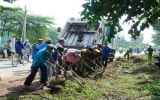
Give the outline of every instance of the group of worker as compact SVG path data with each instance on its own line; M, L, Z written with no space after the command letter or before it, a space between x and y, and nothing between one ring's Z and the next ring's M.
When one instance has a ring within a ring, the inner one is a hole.
M54 69L55 73L55 77L57 81L58 77L58 74L62 74L65 79L66 75L66 70L67 72L70 68L74 73L71 74L74 76L75 76L75 72L77 75L83 76L85 73L90 74L91 74L96 70L97 66L101 66L104 71L107 66L108 58L108 57L110 50L110 49L107 45L109 44L106 42L104 42L104 45L98 44L95 45L97 46L87 45L82 49L81 50L69 48L68 49L63 47L63 45L65 42L66 41L62 38L58 39L57 44L53 45L52 44L52 40L48 38L45 41L45 43L43 43L43 39L39 39L37 43L33 46L32 52L32 56L33 60L31 67L31 72L29 76L26 79L24 83L24 87L26 90L28 86L30 86L39 68L40 82L41 83L39 89L43 89L44 85L45 86L49 76L50 76L50 68ZM62 70L59 70L63 67L64 68L63 73L62 72Z
M55 70L55 75L56 81L58 78L58 74L64 74L63 75L64 79L66 76L66 71L68 71L70 68L74 73L71 74L75 77L75 73L81 76L82 76L86 73L88 74L92 74L97 67L98 66L103 66L104 71L107 66L108 58L110 50L111 51L109 47L107 45L109 44L106 42L102 43L105 45L97 44L95 45L97 46L87 45L82 49L81 50L69 48L68 49L63 47L63 45L65 42L66 41L62 38L61 38L58 40L56 45L52 45L52 40L49 38L48 37L45 41L42 39L38 39L38 41L32 48L32 59L33 59L31 67L31 72L29 76L26 79L24 83L24 88L27 89L31 84L38 70L39 70L40 80L40 84L41 82L39 89L43 89L51 74L50 75L51 68ZM28 40L26 40L24 44L23 44L21 39L17 39L19 40L15 43L16 54L17 52L21 57L23 56L22 49L31 49L30 45ZM150 45L148 49L147 48L148 54L148 60L152 60L153 49ZM124 55L124 59L127 55L127 59L129 60L129 54L131 53L132 49L130 48ZM154 57L157 58L159 62L154 64L160 68L160 53L159 56ZM8 46L10 49L12 46L11 41L9 40L7 41L8 45L5 46ZM63 73L62 73L61 68L62 66L65 70L65 72L63 69Z
M107 67L108 57L110 50L110 49L107 45L109 44L106 42L104 42L104 45L98 44L95 46L90 45L86 45L82 50L73 49L69 48L69 49L63 47L63 45L65 42L65 40L63 38L59 39L56 45L54 47L52 44L52 40L48 38L47 38L43 44L43 39L39 39L37 44L34 45L32 51L32 56L33 60L31 68L31 72L29 76L27 77L25 82L24 83L24 88L26 88L31 85L32 82L39 68L40 82L41 83L39 89L43 89L46 84L47 81L50 76L50 67L52 67L52 69L55 69L55 75L56 81L58 78L58 74L63 74L64 79L66 76L66 71L68 71L68 69L71 69L73 73L71 74L75 77L74 72L75 73L79 75L82 76L84 73L91 74L93 73L97 66L96 65L100 66L102 65L104 69ZM150 46L148 49L148 59L151 60L153 51L152 47ZM131 52L131 48L125 53L124 57L127 56L128 61L129 59L129 53ZM61 72L60 67L60 66L64 67L65 71Z
M148 50L147 48L148 56L148 60L151 61L152 59L153 50L152 46L149 46ZM129 60L129 56L132 51L132 48L129 48L124 55L124 57L125 59L127 55L127 60Z

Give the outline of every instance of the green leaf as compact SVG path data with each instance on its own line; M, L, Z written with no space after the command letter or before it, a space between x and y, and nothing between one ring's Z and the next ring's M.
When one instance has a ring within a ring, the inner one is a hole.
M108 40L116 34L122 30L123 29L119 29L120 23L119 24L119 19L123 18L121 17L127 15L127 18L122 22L129 22L133 21L132 27L130 28L134 28L128 31L129 34L134 35L136 35L132 37L134 38L139 35L139 31L141 31L148 27L149 27L149 23L152 24L160 15L160 7L159 3L157 6L157 1L155 0L95 0L97 1L91 0L91 6L89 6L89 3L85 4L83 4L84 9L87 9L87 12L85 11L81 11L83 12L81 15L85 18L93 23L97 23L97 19L103 18L107 19L107 23L106 25L112 26L114 30L113 31L108 39ZM137 29L137 26L138 28L141 21L142 20L143 20L146 19L147 21L142 23L145 23L140 26L140 30ZM135 21L135 19L137 20L139 21ZM117 27L118 29L114 29ZM84 12L85 12L87 13L85 14Z

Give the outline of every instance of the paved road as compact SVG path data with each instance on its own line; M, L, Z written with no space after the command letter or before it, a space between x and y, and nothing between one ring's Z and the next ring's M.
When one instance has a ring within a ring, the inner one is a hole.
M12 67L11 62L10 60L6 59L7 60L0 61L0 75L1 77L6 76L14 75L19 76L22 74L29 74L29 70L30 70L31 63L29 63L25 66L21 65L23 64L18 64L18 66L16 67ZM116 52L116 57L121 56L125 55L124 54L126 52L123 52L123 54L118 53L120 52ZM143 54L145 53L140 53ZM137 54L132 54L135 55Z
M11 60L5 59L1 61L0 62L0 75L1 77L5 76L16 75L18 76L22 74L28 74L30 69L31 63L29 63L25 66L22 65L24 64L18 64L18 66L16 67L12 67Z
M124 51L121 55L119 52L116 52L115 57L117 57L124 56L125 52Z
M117 57L124 56L125 52L124 51L121 55L119 52L116 52L115 56ZM135 53L131 54L129 55L139 55L139 54ZM144 54L146 53L142 52L141 51L140 55Z

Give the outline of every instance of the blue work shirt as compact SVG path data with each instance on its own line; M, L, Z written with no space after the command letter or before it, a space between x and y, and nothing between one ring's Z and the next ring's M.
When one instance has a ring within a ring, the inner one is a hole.
M107 58L110 51L110 48L106 46L103 46L102 49L102 56L103 58Z
M63 54L61 53L59 53L58 61L60 61L62 58Z
M53 60L55 60L56 62L57 58L57 52L53 51L55 52L52 52L52 56Z
M160 56L156 56L155 59L156 57L159 62L160 62Z
M50 58L51 54L50 52L50 54L46 53L46 48L43 49L38 51L34 58L33 62L32 63L32 67L45 66L45 62Z
M15 44L15 50L17 51L21 51L24 47L24 46L21 42L20 44L16 43Z
M36 44L33 48L32 53L32 58L33 60L36 54L39 50L40 44Z
M42 45L41 43L39 50L43 49L43 48L47 47L48 44L47 43L43 43Z

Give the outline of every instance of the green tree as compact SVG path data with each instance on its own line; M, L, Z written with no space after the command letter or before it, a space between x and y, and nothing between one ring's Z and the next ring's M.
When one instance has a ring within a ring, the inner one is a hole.
M155 30L155 34L152 35L152 37L153 41L151 42L153 42L157 45L160 45L160 20L159 19L155 21L152 25L154 30Z
M47 36L48 37L49 32L49 28L53 26L54 24L54 18L43 16L36 15L30 14L27 15L26 28L26 38L30 40L30 42L34 43L37 42L38 37L39 38L43 38L44 40ZM18 38L21 36L22 30L23 20L24 16L24 12L21 10L17 11L9 10L4 10L3 14L2 12L0 16L1 17L0 22L0 35L10 36L14 36Z
M124 37L120 36L121 37L117 37L116 42L117 49L119 49L121 47L125 48L129 48L129 44L125 39Z
M32 42L38 42L36 41L40 38L44 39L48 37L49 31L49 27L52 27L54 24L54 18L41 16L37 15L27 15L27 26L26 31L27 29L26 33L27 35L26 37L31 40L33 40L30 42L34 43Z
M12 3L16 1L17 0L2 0L9 3Z
M48 31L49 32L48 37L52 39L52 43L55 44L58 36L59 35L56 29L57 28L50 27Z
M111 32L108 37L108 41L111 42L111 38L113 38L118 32L122 30L120 23L119 23L123 15L128 17L123 21L129 23L132 25L129 31L128 32L132 37L132 38L136 39L140 34L140 32L149 27L149 25L153 23L160 15L160 7L159 0L88 0L91 2L88 2L82 5L84 9L81 13L82 17L85 19L89 20L89 25L95 25L99 22L98 21L102 19L102 18L106 20L107 24L106 25L111 27Z
M144 48L149 45L145 43L142 43L143 39L143 34L139 34L141 35L136 39L137 40L131 39L131 41L126 41L124 37L120 36L122 37L117 37L116 41L117 47L118 50L120 46L121 47L122 45L122 47L127 49L133 47Z
M160 45L160 33L156 32L158 33L153 34L152 37L153 41L151 41L158 45Z
M4 13L0 15L1 19L0 20L0 27L1 25L0 29L0 33L1 31L0 35L4 36L2 35L8 35L9 36L15 33L18 28L22 27L22 19L23 17L22 12L17 11L13 11L5 10L5 12Z
M16 11L21 9L19 7L11 8L13 7L8 7L1 5L0 6L0 14L3 13L4 10L9 10ZM16 1L17 0L3 0L9 3L12 3Z

